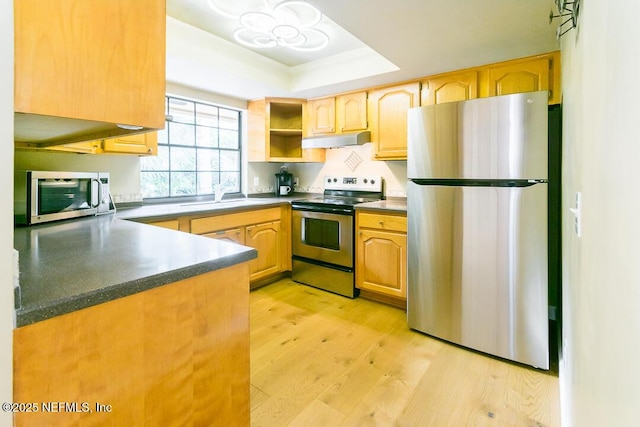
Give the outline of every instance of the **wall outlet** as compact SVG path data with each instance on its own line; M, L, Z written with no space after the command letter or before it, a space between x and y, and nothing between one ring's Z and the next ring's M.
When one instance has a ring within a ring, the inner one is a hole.
M299 186L299 177L294 177L294 182L292 183L296 186Z
M253 186L259 186L259 176L254 176L253 181Z

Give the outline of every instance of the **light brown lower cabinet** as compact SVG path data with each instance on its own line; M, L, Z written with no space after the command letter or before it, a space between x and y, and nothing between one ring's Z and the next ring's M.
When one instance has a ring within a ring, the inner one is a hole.
M362 296L391 304L406 309L407 245L407 229L406 214L398 214L356 211L356 286L360 291Z
M213 238L227 240L254 248L258 253L257 258L250 262L250 278L253 288L262 285L262 281L291 269L291 246L290 239L291 233L290 208L287 204L280 207L266 208L248 211L204 217L193 218L188 221L191 233Z
M250 275L252 282L278 273L282 271L281 242L281 222L278 220L248 226L238 227L231 229L221 230L201 235L211 238L229 241L251 247L258 251L258 257L250 262Z
M223 230L219 230L214 232L202 234L204 236L210 238L222 240L243 245L245 245L245 227L238 227L231 229Z
M179 223L177 219L168 219L170 220L157 221L149 223L151 225L174 230L179 230Z
M153 131L140 134L128 135L100 140L96 140L43 147L27 143L16 142L16 148L23 150L34 150L56 152L66 152L86 154L130 154L143 156L146 155L157 155L158 145L158 132Z
M253 248L258 251L258 257L250 262L250 273L252 282L278 273L282 271L282 252L281 247L282 245L281 220L246 226L245 245Z
M18 328L14 330L14 402L38 404L38 412L19 412L15 414L15 426L69 426L73 425L148 426L174 425L249 426L249 267L247 262L218 270Z
M150 224L173 229L240 244L251 247L257 250L257 258L249 262L251 287L254 288L270 282L284 272L291 270L291 209L289 204L284 204L276 207L271 207L205 216L187 216L148 223Z

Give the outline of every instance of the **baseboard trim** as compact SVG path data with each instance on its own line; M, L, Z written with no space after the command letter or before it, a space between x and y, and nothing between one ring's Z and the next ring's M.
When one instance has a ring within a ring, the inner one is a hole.
M366 299L371 300L393 306L404 310L405 312L407 309L407 303L406 299L399 298L391 296L383 295L363 289L360 289L360 297Z

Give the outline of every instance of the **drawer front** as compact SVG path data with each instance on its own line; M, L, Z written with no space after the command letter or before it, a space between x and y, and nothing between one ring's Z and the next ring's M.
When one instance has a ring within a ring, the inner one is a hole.
M193 219L190 221L191 233L196 234L204 234L227 229L271 221L275 221L280 219L281 209L278 207L248 211L231 214L226 214Z
M158 221L147 223L150 225L176 230L179 230L179 221L176 219L172 219L170 220Z
M406 216L391 215L374 213L368 213L360 212L357 217L358 227L369 228L392 231L403 232L407 232L407 221Z

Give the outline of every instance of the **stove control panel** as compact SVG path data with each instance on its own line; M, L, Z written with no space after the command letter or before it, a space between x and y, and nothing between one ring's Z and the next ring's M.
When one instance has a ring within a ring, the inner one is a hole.
M356 175L342 176L333 175L329 176L325 176L324 183L324 190L346 190L359 191L382 192L382 186L383 180L381 176L370 175L364 176L354 176Z

